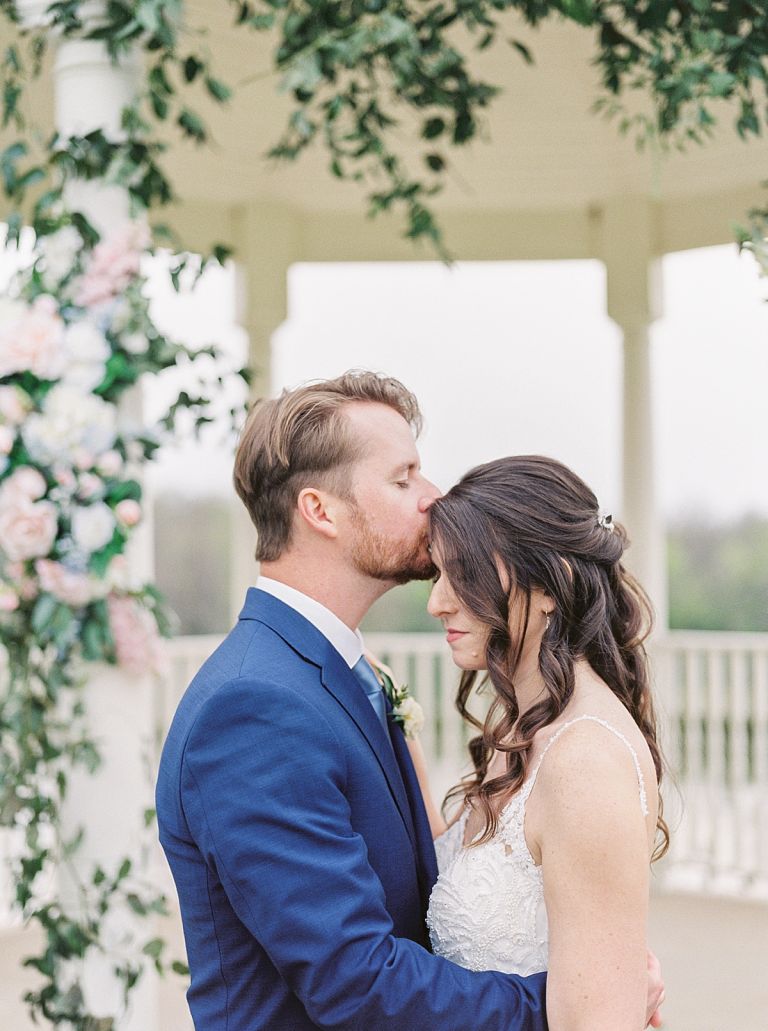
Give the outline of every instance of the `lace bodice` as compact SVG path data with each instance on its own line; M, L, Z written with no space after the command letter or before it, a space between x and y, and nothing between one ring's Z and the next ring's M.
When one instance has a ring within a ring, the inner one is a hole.
M567 728L584 720L590 720L603 726L623 742L631 753L638 779L641 808L644 815L649 814L644 781L637 753L625 735L597 716L582 715L567 722L551 736L533 771L500 813L497 832L489 841L474 847L464 847L463 841L469 809L465 807L461 816L435 843L440 873L430 898L427 920L434 952L471 970L493 970L524 975L548 969L548 927L544 899L541 867L535 864L523 836L526 805L541 765L549 749Z

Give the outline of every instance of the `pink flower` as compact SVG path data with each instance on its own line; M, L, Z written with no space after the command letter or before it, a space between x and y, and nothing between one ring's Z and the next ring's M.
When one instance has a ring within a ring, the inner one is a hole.
M76 482L74 474L70 468L62 465L54 467L54 477L59 485L67 491L70 491L74 489Z
M95 463L95 457L91 452L83 448L78 447L71 453L76 467L80 470L87 470L92 468Z
M3 577L9 587L13 589L22 600L30 600L38 594L38 586L36 581L33 576L28 576L26 572L26 565L22 562L9 562L5 566Z
M81 474L78 480L78 495L81 499L86 500L97 497L103 493L103 482L100 477L92 473L86 472Z
M35 503L26 498L17 499L12 497L0 505L0 548L11 561L17 561L44 556L49 553L55 541L58 527L56 507L50 502L42 501Z
M0 505L23 501L34 501L42 497L46 491L46 483L44 478L38 470L31 466L19 466L2 484L0 488Z
M81 607L89 603L96 595L94 588L94 583L88 575L70 570L60 563L52 560L40 559L34 564L43 591L51 594L61 601L73 607Z
M31 306L23 306L12 318L0 322L0 377L15 373L29 371L41 379L57 379L64 370L66 363L66 354L64 346L64 323L58 314L55 299L42 295L36 299Z
M11 587L4 585L0 585L0 612L10 612L14 611L18 608L20 603L18 594Z
M93 307L108 301L122 292L139 273L142 251L149 245L149 236L145 225L137 223L127 223L124 227L99 242L94 249L84 274L78 279L75 299L77 304L86 307Z
M151 613L133 598L125 595L110 594L107 600L111 633L115 642L117 662L129 672L139 675L151 672L161 673L165 671L166 661L155 621Z
M132 527L138 524L142 517L142 509L138 502L132 499L124 499L115 506L115 514L119 522L128 527Z
M12 449L15 439L15 432L7 425L0 424L0 455L9 455Z
M0 419L12 425L18 425L23 421L31 405L30 397L20 388L13 386L5 385L0 387Z
M97 467L100 473L106 477L114 477L119 474L123 466L123 461L121 455L115 450L110 450L105 452L98 458Z

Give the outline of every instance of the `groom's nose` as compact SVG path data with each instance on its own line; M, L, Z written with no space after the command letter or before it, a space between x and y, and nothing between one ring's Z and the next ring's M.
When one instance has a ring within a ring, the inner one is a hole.
M420 512L425 513L429 509L436 499L442 496L440 489L429 481L425 481L422 495L419 500L418 507Z

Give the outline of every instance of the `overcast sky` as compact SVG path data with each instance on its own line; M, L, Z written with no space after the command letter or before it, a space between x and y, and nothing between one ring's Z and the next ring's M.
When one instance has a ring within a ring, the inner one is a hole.
M289 280L289 319L274 336L273 390L362 366L399 376L418 395L427 423L420 445L425 472L445 489L473 464L509 453L546 453L568 463L592 485L605 508L620 516L621 474L620 458L621 349L619 333L605 315L605 273L599 261L465 264L449 270L438 263L293 266ZM666 256L664 260L665 312L652 331L659 499L668 518L694 514L703 519L733 518L750 511L768 514L768 281L761 281L750 255L738 256L734 245ZM245 355L245 335L235 324L234 278L229 270L212 270L193 296L175 296L158 269L152 280L155 316L164 328L194 344L218 340L231 354L234 367ZM154 489L231 494L231 449L213 442L168 449L150 474ZM173 379L148 384L148 411L157 413L173 394ZM0 283L6 279L14 262L0 252Z
M359 366L384 371L401 378L419 397L427 422L420 444L425 471L444 489L472 465L507 453L549 453L570 465L593 486L604 507L620 515L620 458L621 351L618 330L605 316L605 273L598 261L463 264L449 271L437 263L366 265L299 265L290 270L290 317L273 339L273 390ZM661 502L667 517L693 514L709 519L731 518L752 510L768 515L768 324L768 283L760 280L750 256L738 257L733 246L667 256L664 260L665 315L653 329L653 349L658 478ZM244 346L243 335L221 321L234 307L231 279L220 272L204 286L195 302L158 297L158 312L171 327L201 340L217 334L236 350ZM201 453L189 449L186 456L169 453L154 480L164 486L229 491L231 459L225 451L210 449L201 467Z

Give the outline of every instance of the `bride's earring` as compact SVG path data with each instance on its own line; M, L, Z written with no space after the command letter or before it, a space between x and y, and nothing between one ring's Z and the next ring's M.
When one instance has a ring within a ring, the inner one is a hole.
M545 630L549 630L551 623L551 614L548 612L545 613L546 619L546 623Z

